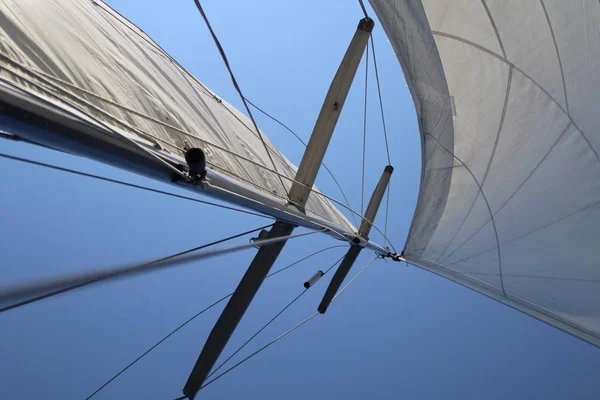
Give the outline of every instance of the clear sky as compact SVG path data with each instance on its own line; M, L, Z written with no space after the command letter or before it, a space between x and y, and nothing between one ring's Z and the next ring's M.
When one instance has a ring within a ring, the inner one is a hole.
M600 392L600 350L456 284L404 264L378 261L323 315L316 318L201 392L198 398L327 399L446 399L597 399ZM251 250L159 273L95 286L0 314L0 399L82 399L191 315L233 290L255 252ZM0 266L3 284L80 270L156 258L269 223L262 219L1 159L0 164ZM356 1L226 1L205 1L206 11L225 49L245 96L308 138L330 81L362 14ZM193 1L112 0L108 3L134 22L217 94L239 108L241 104ZM388 235L399 250L403 247L416 201L420 170L420 141L413 107L401 69L379 26L374 31L394 168ZM223 307L216 307L184 328L98 394L95 399L171 399L178 397L208 333ZM360 183L364 70L361 66L325 160L337 177L354 207L360 208ZM319 269L325 269L345 251L336 248L266 281L226 350L226 357L302 290L302 283ZM93 162L1 139L0 150L8 153L173 191L178 189ZM371 64L369 99L366 191L370 193L386 163L377 100ZM314 312L328 282L327 276L241 353L237 361ZM304 149L290 134L256 112L257 122L287 157L298 164ZM340 243L326 237L312 236L288 243L275 267L282 267L320 248ZM338 190L324 173L317 180L324 191L339 199ZM365 251L350 274L355 275L373 256ZM375 223L385 225L382 212Z

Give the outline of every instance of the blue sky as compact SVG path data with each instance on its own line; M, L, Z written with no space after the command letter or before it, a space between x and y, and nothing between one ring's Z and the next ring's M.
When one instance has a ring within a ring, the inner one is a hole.
M404 264L377 262L326 312L201 392L200 398L326 399L403 398L530 399L597 398L600 350L451 282ZM248 251L141 277L98 285L0 314L0 399L82 399L184 320L233 289L254 254ZM159 257L266 224L265 220L14 162L0 159L0 257L3 283ZM362 13L357 3L337 1L206 2L205 9L225 49L243 92L250 99L308 139L327 88ZM402 248L414 209L418 189L420 161L419 137L412 103L399 65L379 26L374 31L394 168L388 233L397 248ZM191 72L225 100L242 107L221 60L192 1L169 2L112 0L108 3L136 23ZM216 307L183 329L97 395L97 399L141 398L169 400L178 396L221 308ZM343 186L354 208L359 208L364 70L361 66L325 160ZM337 248L266 281L225 352L226 357L302 290L302 283L318 269L325 269L345 251ZM167 186L93 162L14 142L0 141L1 151L159 188ZM238 360L314 312L328 281L327 276L241 353ZM386 163L374 79L371 67L369 101L367 193L371 191ZM288 132L256 113L257 122L288 158L298 164L304 150ZM289 242L275 268L284 266L315 250L339 243L327 238L312 236ZM317 180L324 191L340 198L336 188L324 173ZM350 275L354 274L372 258L364 251ZM380 213L377 225L385 223Z

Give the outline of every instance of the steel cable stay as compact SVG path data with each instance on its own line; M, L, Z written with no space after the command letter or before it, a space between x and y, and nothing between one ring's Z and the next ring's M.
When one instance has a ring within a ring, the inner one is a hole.
M243 359L209 381L202 385L201 390L222 377L253 357L280 340L317 316L320 312L316 312L310 316L286 331ZM360 277L374 262L379 257L375 257L349 282L336 294L332 301L336 299L354 283L358 277Z
M169 260L206 248L237 238L271 227L273 225L271 224L234 235L203 245L154 260L140 265L140 267L151 264L163 262ZM65 287L25 300L0 308L0 313L29 304L57 295L89 285L99 281L97 280L88 280Z
M361 186L361 213L363 216L365 212L364 207L365 165L366 167L366 144L367 122L368 91L369 53L369 46L367 45L365 53L365 71L364 94L363 126L362 156Z
M299 141L307 148L307 143L295 132L281 121L265 111L252 102L246 98L246 101L253 107L261 113L267 117L281 126L288 131ZM338 188L345 202L347 207L350 208L350 205L347 197L339 182L333 173L325 163L322 163L323 168L325 169L332 179ZM354 213L350 213L356 226L358 225Z
M90 178L112 183L172 197L191 201L237 212L269 219L274 219L274 217L267 215L238 208L207 201L192 197L171 192L131 183L90 173L80 171L43 162L33 160L0 152L0 158L8 159L59 171ZM385 240L396 251L393 245L384 233L375 225L370 221L366 221L372 224L373 228L383 235ZM350 241L342 235L338 235L342 240ZM224 188L216 187L214 188L226 192ZM327 228L314 222L313 223L327 230ZM349 209L353 213L360 215L355 210ZM257 201L245 198L247 200L256 202Z
M166 191L115 179L105 177L95 174L80 171L43 162L33 160L0 152L0 158L21 162L68 173L103 181L146 191L195 202L242 213L269 219L274 219L273 217L266 215L234 207L211 202L184 195L182 195Z
M278 170L263 136L254 118L234 75L224 50L211 25L199 1L200 0L193 0L204 21L217 48L230 75L233 84L241 99L243 104L264 147L266 153L275 171ZM283 182L280 175L279 178L280 182L284 191L287 191L286 187Z
M256 337L273 322L286 310L293 304L311 288L314 286L310 285L302 291L270 320L264 325L235 351L225 360L214 369L207 377L207 379L211 377L237 354ZM325 275L333 268L340 263L344 256L342 256L337 260L325 271L320 275L318 279L322 278Z
M293 184L302 184L295 180L277 171L233 152L227 149L205 140L201 138L197 137L168 124L165 125L170 128L175 129L210 146L226 152L231 155L243 161L248 162L262 169L278 176L281 181L285 180L290 182ZM344 199L345 203L312 188L308 188L313 194L326 199L349 211L354 219L354 216L358 216L362 219L364 218L362 213L356 211L349 206L349 202L337 180L330 171L330 174L341 192ZM178 151L185 152L185 150L156 136L140 130L129 125L123 121L117 119L118 124L123 124L130 129L134 130L139 135L153 139L165 144L178 150ZM263 187L245 178L240 175L219 166L207 160L207 165L211 165L216 169L222 170L227 174L231 175L251 185L263 190ZM289 198L276 193L269 193L276 197L294 204ZM380 230L377 226L373 225L383 236L386 241L393 247L390 241L384 232ZM312 213L322 218L327 218L315 211L311 210ZM257 213L247 212L248 214L271 218ZM100 112L106 112L93 106L92 107ZM178 197L187 198L186 196L176 196ZM107 114L107 116L112 118L111 114ZM14 71L6 70L9 72L14 73ZM19 159L19 161L26 161L23 159ZM156 122L161 122L153 119L151 119ZM202 201L196 199L195 201L202 202ZM156 156L154 154L155 158L161 158ZM253 107L258 109L254 104ZM281 124L278 120L274 119L276 121ZM265 112L259 109L260 112ZM51 168L49 165L44 165ZM323 167L329 170L326 166ZM265 113L267 115L271 118L271 116ZM128 109L128 111L134 111ZM32 84L36 83L30 82Z
M117 378L135 364L161 344L177 332L201 315L232 296L234 292L232 292L214 302L191 317L157 342L142 354L113 376L85 399L88 400L93 397ZM347 247L344 245L339 245L335 246L332 246L318 250L298 260L267 275L266 279L270 278L298 264L323 252L334 248ZM185 396L181 398L188 398Z
M50 291L60 291L67 287L88 284L147 273L174 267L190 262L214 257L220 255L239 251L255 247L261 247L322 232L325 230L316 230L307 232L254 241L250 243L238 244L181 255L174 258L152 261L140 264L123 265L105 269L73 274L67 276L40 280L36 282L8 287L0 287L0 304L4 302L18 302L29 297L41 296Z

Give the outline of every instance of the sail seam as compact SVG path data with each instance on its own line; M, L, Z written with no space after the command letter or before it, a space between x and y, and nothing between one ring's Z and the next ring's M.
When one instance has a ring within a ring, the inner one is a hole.
M495 212L494 215L497 215L514 197L525 185L525 184L533 175L553 150L572 125L572 122L569 122L561 134L554 142L550 148L528 175L519 186L505 201ZM449 254L441 261L442 263L445 261L455 253L473 238L479 231L485 227L490 220L488 220L483 224L468 238L460 245Z
M285 179L292 182L296 182L305 187L317 195L325 198L347 209L354 215L360 215L359 213L351 209L349 205L345 205L339 201L321 192L307 186L277 171L216 144L171 125L119 104L96 94L48 75L48 78L54 79L84 93L91 95L110 104L131 112L143 118L179 132L182 134L190 137L231 155L236 159L245 161L276 175L281 179ZM42 90L46 91L52 96L51 89L58 90L77 100L87 107L97 111L138 135L147 138L151 138L177 150L184 152L186 150L157 136L153 135L133 126L128 123L121 120L103 109L88 102L84 99L49 81L44 79L43 75L47 75L42 73L41 76L35 76L36 71L23 68L28 72L41 81L37 83L12 70L4 68L4 70L23 79ZM257 188L267 192L288 201L288 198L270 191L266 188L223 167L207 160L207 164L211 165L215 168L252 185ZM67 103L77 108L88 115L85 110L81 110L80 105ZM14 61L0 53L0 57L5 57L8 61L12 62ZM308 210L324 218L329 219L310 209ZM22 66L15 62L18 67ZM329 208L334 208L330 204Z
M561 74L562 81L565 100L565 105L568 114L569 112L569 107L567 91L566 84L562 62L555 35L544 1L545 0L540 0L543 9L548 25L552 38L557 56L558 61Z
M499 32L496 25L494 20L488 7L485 0L481 0L482 3L494 31L498 41L501 50L504 57L506 58L506 52L502 41L500 37Z
M137 36L165 58L176 65L179 71L186 77L188 77L198 84L214 101L217 104L224 108L254 136L260 138L253 129L252 129L233 112L230 107L221 101L218 100L218 96L209 89L192 74L183 67L177 60L172 57L159 45L152 38L123 15L109 5L103 2L98 2L95 0L91 0L95 5L100 6L104 12L109 14L114 19L131 31ZM283 160L275 147L270 147L271 152L278 156L279 160ZM137 28L139 32L134 29Z
M591 151L593 152L599 163L600 161L600 156L583 131L578 126L572 117L562 105L541 85L534 79L513 63L500 55L478 44L458 36L444 32L431 30L434 35L440 36L459 41L476 48L489 54L501 61L511 66L529 80L542 91L547 95L549 99L553 101L560 109L571 121L586 142Z
M510 95L511 85L512 81L513 67L509 65L509 70L503 108L495 140L490 157L481 184L484 186L490 170L497 148L502 130L503 129L506 112ZM479 192L478 192L460 226L439 256L438 261L442 258L464 226L467 220L470 216L479 196Z
M501 256L500 243L496 226L495 220L490 206L486 196L481 185L475 176L467 165L458 157L452 152L448 149L438 140L433 136L426 132L423 133L433 138L437 141L440 146L450 154L459 162L464 166L478 186L489 212L493 226L496 241L497 245L498 263L499 272L501 287L505 298L506 296L506 292L504 287L502 271L502 265Z

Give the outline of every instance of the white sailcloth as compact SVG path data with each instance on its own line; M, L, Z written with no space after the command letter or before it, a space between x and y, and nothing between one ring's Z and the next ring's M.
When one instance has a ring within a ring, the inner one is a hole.
M0 1L0 93L5 101L11 102L18 97L28 102L43 103L74 118L82 120L104 133L106 141L114 134L133 140L142 147L162 152L182 160L186 146L202 148L206 152L208 167L231 178L285 200L297 168L281 154L263 133L261 139L246 116L219 98L184 69L142 31L100 0L38 0L14 1ZM311 195L305 210L350 231L357 231L340 212L323 196ZM271 156L267 154L263 140Z
M477 290L595 344L600 344L600 111L600 2L591 0L370 0L400 60L415 103L421 132L423 165L419 199L404 255L411 262Z

